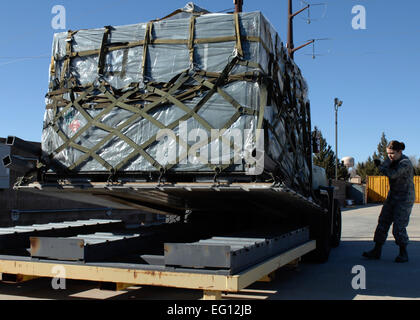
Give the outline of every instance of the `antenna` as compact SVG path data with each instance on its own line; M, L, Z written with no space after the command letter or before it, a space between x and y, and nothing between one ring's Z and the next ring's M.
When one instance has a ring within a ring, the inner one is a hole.
M288 0L288 38L287 47L289 55L293 60L294 58L294 52L307 46L314 43L315 39L313 39L302 45L296 48L294 48L293 37L293 18L302 12L306 10L309 10L312 5L312 4L309 4L302 0L302 2L306 4L306 6L298 11L294 13L293 12L293 0ZM313 4L314 5L325 5L321 3L317 3L319 4ZM308 21L310 21L310 14L309 17L308 15L309 19Z
M311 18L311 8L315 6L324 6L324 11L321 18L319 19L323 19L325 17L327 8L327 4L325 3L316 3L310 4L303 0L301 0L301 4L308 6L309 4L309 8L307 10L307 14L308 12L307 18L303 18L301 19L306 20L307 24L309 24L313 21L318 21L318 19L315 19Z
M330 38L319 38L317 39L306 40L309 42L303 46L302 47L306 46L310 44L312 44L312 54L304 54L307 55L311 55L314 60L316 56L322 56L326 54L316 54L315 51L315 42L318 41L329 40L333 40ZM296 50L298 49L300 48L296 48Z

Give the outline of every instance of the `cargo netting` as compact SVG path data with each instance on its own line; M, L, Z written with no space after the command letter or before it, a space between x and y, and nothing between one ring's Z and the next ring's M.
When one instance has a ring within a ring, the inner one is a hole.
M299 69L289 56L277 32L260 12L213 14L190 3L184 8L176 11L163 19L126 26L108 26L104 28L59 33L54 36L49 91L46 97L46 109L42 139L43 159L48 172L80 174L105 172L112 175L131 173L217 173L249 175L250 164L246 161L247 152L255 155L260 133L263 137L263 162L261 171L256 170L258 176L280 182L304 194L309 194L311 163L311 135L310 112L306 83ZM233 132L242 134L239 140L232 139Z

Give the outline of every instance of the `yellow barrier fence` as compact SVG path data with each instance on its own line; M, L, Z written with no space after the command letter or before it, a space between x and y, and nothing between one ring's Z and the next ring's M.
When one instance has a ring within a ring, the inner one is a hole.
M368 176L367 179L366 189L367 197L367 203L373 203L384 202L387 196L389 189L389 182L387 176ZM415 176L414 179L416 199L415 202L420 204L420 176Z

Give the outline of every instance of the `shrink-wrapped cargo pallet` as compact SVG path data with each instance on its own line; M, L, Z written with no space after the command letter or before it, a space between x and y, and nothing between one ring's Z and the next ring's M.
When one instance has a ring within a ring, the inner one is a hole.
M53 56L50 71L50 85L46 100L42 146L47 175L59 177L80 176L129 176L133 178L171 176L178 180L214 174L232 177L281 182L299 192L308 195L310 187L311 157L310 135L311 127L306 84L299 69L289 57L276 31L260 12L227 14L213 14L190 3L185 7L160 20L125 26L110 26L99 29L72 31L56 34L53 43Z

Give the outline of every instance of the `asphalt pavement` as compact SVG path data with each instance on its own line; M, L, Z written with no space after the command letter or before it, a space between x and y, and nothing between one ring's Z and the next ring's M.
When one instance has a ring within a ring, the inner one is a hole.
M222 296L223 299L294 300L369 300L420 299L420 204L416 204L413 209L408 230L410 241L408 251L410 259L408 263L398 264L393 261L399 252L390 230L388 240L383 249L382 259L373 261L362 258L362 252L371 249L373 245L372 239L382 205L374 205L346 208L342 211L343 220L342 239L340 246L332 250L328 262L322 264L302 263L293 268L289 267L283 268L277 271L274 281L270 282L258 282L237 294L227 294ZM22 284L10 284L0 283L0 300L24 300L45 299L60 300L87 299L104 300L123 299L154 300L158 299L173 300L196 300L202 298L202 291L155 287L131 287L118 292L99 290L96 283L81 281L67 281L65 290L52 290L50 279L36 279Z
M362 257L362 252L373 248L373 236L382 205L370 205L359 207L345 208L342 212L343 221L342 238L340 246L332 250L328 262L323 264L300 264L296 270L281 269L277 274L278 278L275 282L264 284L258 283L252 286L256 288L277 291L269 295L267 299L287 299L310 300L314 299L331 300L342 300L365 299L371 300L400 299L420 299L420 205L416 204L413 209L407 231L410 238L410 243L408 247L409 263L395 263L394 259L398 254L399 249L395 242L390 229L387 242L384 246L381 260L369 260Z

